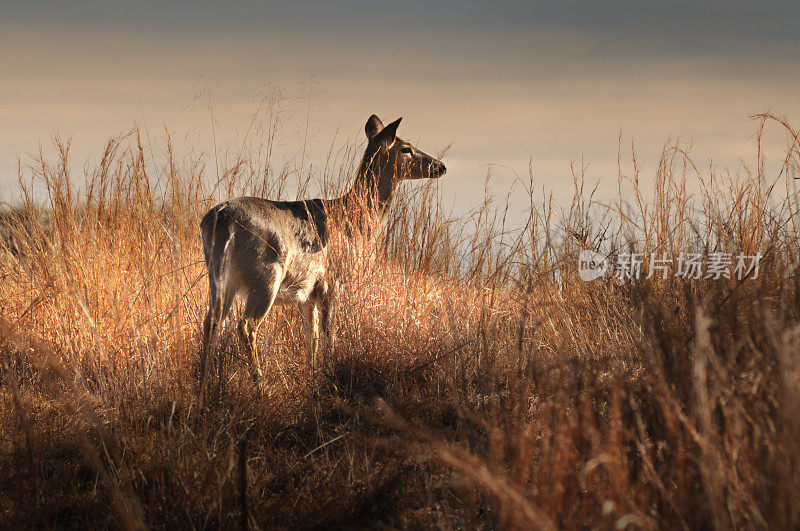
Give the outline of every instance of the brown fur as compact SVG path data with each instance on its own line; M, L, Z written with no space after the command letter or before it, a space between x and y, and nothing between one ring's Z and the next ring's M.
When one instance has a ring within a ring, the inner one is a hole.
M329 220L342 221L350 234L355 231L371 233L385 217L394 191L401 180L441 176L447 170L442 162L420 151L396 135L401 118L386 126L373 114L365 125L368 144L351 189L344 196L331 200L275 201L254 197L240 197L223 202L211 209L201 221L201 231L209 277L209 304L204 324L201 352L200 394L202 395L209 366L209 354L216 345L220 325L225 319L236 296L241 293L245 299L244 315L239 324L239 332L245 343L254 379L261 377L256 340L258 329L274 303L295 303L301 311L309 353L309 365L313 374L320 336L324 335L332 340L329 324L333 301L333 283L328 277L325 254L329 239Z

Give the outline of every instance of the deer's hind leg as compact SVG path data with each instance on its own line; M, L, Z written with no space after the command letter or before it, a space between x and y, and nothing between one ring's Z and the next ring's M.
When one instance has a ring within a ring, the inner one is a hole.
M268 312L274 304L283 276L284 270L282 266L277 264L272 264L262 279L261 286L256 290L251 287L247 299L243 315L238 328L240 336L245 344L246 351L251 368L251 373L253 380L258 381L262 378L262 374L257 346L257 332Z
M211 362L219 339L220 329L229 312L236 295L236 291L226 284L221 286L211 275L209 281L209 305L204 319L203 330L203 336L200 353L199 382L198 398L201 404L211 366Z
M332 353L335 345L335 331L333 328L333 314L335 310L336 300L336 291L335 282L329 281L323 281L321 285L322 289L320 300L320 319L321 333L327 342L326 349Z

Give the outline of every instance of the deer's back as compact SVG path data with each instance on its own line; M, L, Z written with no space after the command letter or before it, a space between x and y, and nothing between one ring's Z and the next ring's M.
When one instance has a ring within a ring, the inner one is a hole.
M284 302L305 300L324 273L323 250L327 242L326 217L323 200L319 199L300 201L275 201L254 197L239 197L221 203L214 207L204 216L201 225L206 260L210 273L214 267L214 255L219 256L230 237L231 255L232 280L240 284L237 288L250 293L269 283L274 264L280 265L284 276L278 295L278 300Z

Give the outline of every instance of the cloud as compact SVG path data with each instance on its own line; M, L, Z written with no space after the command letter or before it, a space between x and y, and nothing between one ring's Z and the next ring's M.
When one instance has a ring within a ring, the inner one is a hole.
M700 163L713 157L723 165L734 165L753 129L746 116L769 108L798 117L800 76L796 56L800 5L684 2L424 2L413 0L387 7L369 2L211 2L77 2L22 2L6 8L0 26L0 124L0 182L13 178L16 155L47 139L53 130L79 134L75 152L78 162L97 151L106 138L145 116L154 132L166 125L207 151L208 118L201 105L192 107L201 75L218 88L217 116L230 127L219 135L221 145L237 146L254 110L253 98L267 83L283 88L299 110L306 102L300 83L316 79L312 117L317 146L327 146L337 126L356 137L371 112L393 117L404 115L404 132L431 152L453 143L450 177L459 174L478 194L488 163L505 164L524 174L533 156L537 180L550 186L569 185L569 162L584 157L593 176L615 178L618 130L635 139L646 163L669 136L694 140ZM497 177L508 184L513 171Z

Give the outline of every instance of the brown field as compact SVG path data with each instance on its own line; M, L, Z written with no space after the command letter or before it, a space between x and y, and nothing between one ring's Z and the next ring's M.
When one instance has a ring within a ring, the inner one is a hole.
M0 269L0 527L67 527L180 528L251 527L630 528L682 527L793 528L800 526L800 255L798 206L788 168L798 163L798 134L788 123L767 115L795 139L779 175L744 166L733 173L699 171L679 146L666 146L659 166L645 176L637 166L621 168L619 201L604 206L594 201L576 168L574 203L562 213L531 183L528 221L509 228L503 206L488 201L460 220L445 215L435 188L451 186L452 174L433 184L404 185L378 241L359 252L342 245L328 255L340 285L334 323L338 339L315 382L310 379L297 310L287 307L271 314L260 335L265 382L253 384L231 319L224 332L208 401L196 407L196 361L207 290L198 225L201 216L220 199L245 193L279 198L294 175L246 160L227 162L218 177L198 159L181 159L166 145L166 162L158 165L135 132L111 141L100 163L79 177L70 175L67 144L56 158L36 157L29 163L48 200L36 208L28 187L21 185L23 204L5 213ZM610 277L587 284L577 276L577 254L583 248L651 254L720 251L764 255L757 278L688 281L674 276L623 283ZM302 175L331 194L345 186L354 158L346 154L331 175ZM655 193L645 194L639 182L655 182Z

